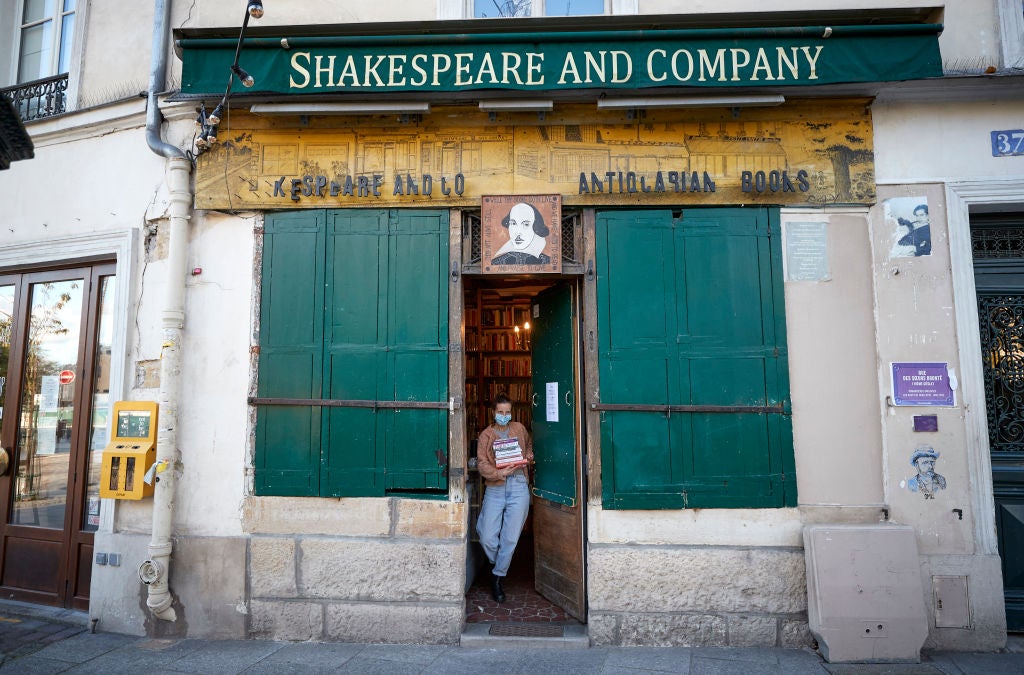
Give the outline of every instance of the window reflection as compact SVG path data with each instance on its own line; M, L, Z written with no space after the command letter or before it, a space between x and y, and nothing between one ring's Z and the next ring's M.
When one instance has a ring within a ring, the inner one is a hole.
M111 276L101 278L100 287L96 348L94 356L94 371L91 406L92 416L87 473L88 480L82 526L83 531L96 531L99 525L100 513L99 481L102 464L102 453L109 440L110 389L111 357L114 325L113 308L113 299L115 287L115 278Z
M30 291L31 313L24 365L23 386L19 408L20 421L17 446L16 487L11 522L15 524L62 529L65 517L69 462L71 448L74 393L76 383L83 289L83 280L71 280L33 284Z

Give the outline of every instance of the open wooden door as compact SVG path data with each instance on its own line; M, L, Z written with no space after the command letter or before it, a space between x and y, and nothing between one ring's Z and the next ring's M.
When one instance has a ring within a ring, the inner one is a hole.
M533 441L536 464L535 469L533 517L535 556L535 589L577 619L585 621L584 551L583 504L580 475L579 429L577 407L577 379L576 320L578 316L572 285L564 283L539 294L531 308L533 404Z

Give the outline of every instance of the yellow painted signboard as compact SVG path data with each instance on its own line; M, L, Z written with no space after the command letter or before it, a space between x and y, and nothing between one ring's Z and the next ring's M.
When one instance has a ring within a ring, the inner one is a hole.
M471 106L435 107L431 114L400 121L396 116L262 116L235 114L220 129L221 144L198 158L196 208L215 210L419 206L479 207L484 194L560 194L564 205L872 204L875 200L872 128L868 100L816 100L765 108L598 111L591 105L558 106L543 118L534 113L500 114L492 118Z

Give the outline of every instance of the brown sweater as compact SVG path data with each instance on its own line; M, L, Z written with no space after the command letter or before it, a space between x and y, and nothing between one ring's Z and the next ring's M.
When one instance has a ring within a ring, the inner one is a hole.
M485 428L481 433L478 440L477 451L478 469L487 486L502 486L505 481L500 475L495 463L495 457L493 449L493 442L499 438L497 430L493 424ZM509 438L516 438L519 442L524 458L532 464L534 458L531 439L524 425L518 422L511 421L508 428Z

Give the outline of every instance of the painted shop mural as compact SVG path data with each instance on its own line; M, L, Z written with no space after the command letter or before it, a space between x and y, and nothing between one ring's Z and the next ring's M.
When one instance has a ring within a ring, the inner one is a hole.
M395 117L356 117L339 127L339 117L268 117L241 113L232 116L233 129L221 129L222 144L197 158L197 209L299 208L353 206L477 206L484 194L561 194L566 205L737 204L873 204L875 200L871 117L865 100L789 103L772 108L624 111L596 111L593 106L573 105L541 119L534 113L504 114L492 121L488 115L470 108L434 108L434 113L402 123Z

